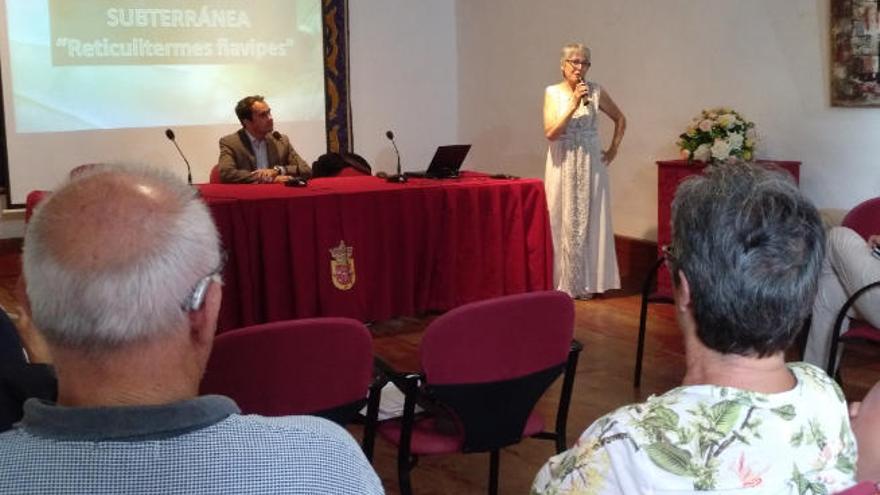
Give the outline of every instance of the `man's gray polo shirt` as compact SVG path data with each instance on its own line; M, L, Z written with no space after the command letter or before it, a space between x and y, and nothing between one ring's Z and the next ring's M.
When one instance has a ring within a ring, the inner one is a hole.
M223 396L205 396L168 405L101 408L69 408L34 399L25 402L25 416L15 429L0 435L0 493L107 494L137 493L240 494L294 493L308 494L383 493L381 483L354 439L343 429L330 421L310 416L268 417L241 414L233 401Z

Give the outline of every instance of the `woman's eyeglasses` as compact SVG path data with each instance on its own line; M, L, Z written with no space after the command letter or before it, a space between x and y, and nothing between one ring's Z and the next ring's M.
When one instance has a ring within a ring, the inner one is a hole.
M588 67L591 65L590 61L586 60L574 59L567 59L566 62L575 67Z
M661 247L661 251L665 259L669 263L676 263L677 259L675 255L675 251L674 246L670 245L671 244L666 244Z

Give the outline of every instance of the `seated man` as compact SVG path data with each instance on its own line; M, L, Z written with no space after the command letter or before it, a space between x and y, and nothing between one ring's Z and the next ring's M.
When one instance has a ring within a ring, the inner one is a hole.
M839 311L852 294L865 285L880 280L880 260L872 254L872 248L880 244L880 235L872 235L867 242L855 231L844 227L833 227L827 235L826 252L819 281L819 289L813 305L811 326L803 360L826 369L828 364L833 327ZM857 299L849 315L867 320L871 325L880 328L880 289L874 289L866 292ZM849 321L845 319L841 329L842 333L847 330Z
M256 95L245 97L236 104L235 112L243 127L238 132L222 137L219 142L220 154L218 162L221 181L225 183L262 183L285 182L294 177L309 178L312 170L294 149L287 136L274 131L274 121L269 107L262 96Z
M805 363L785 364L784 352L797 335L814 297L823 251L824 233L817 210L780 174L744 164L712 166L705 176L692 177L680 185L672 206L672 243L665 256L674 282L674 309L684 341L686 368L682 386L638 404L624 406L598 420L584 432L573 448L550 459L537 475L532 493L648 494L659 493L831 493L854 484L856 448L842 393L821 369Z
M40 205L28 227L22 261L32 319L48 344L58 379L57 403L33 399L25 401L23 421L0 437L0 493L84 493L93 494L160 493L214 494L219 493L383 493L380 481L351 435L331 421L309 416L281 417L242 416L234 402L223 396L198 396L198 386L212 347L221 299L221 254L218 235L207 207L177 178L157 171L99 166L70 180Z

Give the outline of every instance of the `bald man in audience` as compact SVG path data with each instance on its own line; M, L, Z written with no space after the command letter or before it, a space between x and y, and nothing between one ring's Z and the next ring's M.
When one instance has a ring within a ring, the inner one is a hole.
M156 493L216 494L297 493L307 494L384 493L379 480L351 435L330 421L309 416L283 417L242 416L234 401L222 396L198 396L198 386L212 347L221 299L222 258L217 232L207 208L184 183L167 174L147 169L97 166L66 183L39 206L26 232L23 266L32 318L49 346L58 379L58 402L30 399L24 404L24 420L0 438L0 493L80 493L87 494Z

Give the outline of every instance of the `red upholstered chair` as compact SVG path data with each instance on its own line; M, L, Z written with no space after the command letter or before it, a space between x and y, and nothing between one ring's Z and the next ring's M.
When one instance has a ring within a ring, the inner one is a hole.
M874 327L866 321L851 318L847 332L841 335L840 331L850 309L862 294L870 290L875 290L880 284L880 280L858 289L843 305L837 316L832 334L829 358L826 370L830 376L835 376L836 359L839 342L847 342L866 341L880 344L880 329ZM880 197L864 201L848 212L842 221L840 225L850 228L866 239L872 235L880 233Z
M880 494L880 490L877 483L869 481L863 481L852 487L841 492L837 492L837 495L875 495Z
M222 182L220 176L219 164L216 164L211 168L209 178L209 183L214 184L218 184Z
M421 373L404 374L389 371L390 377L405 393L403 418L382 422L378 428L380 435L398 446L398 467L401 494L412 493L409 475L419 456L455 453L490 452L489 493L497 493L500 448L518 443L525 437L536 437L554 440L557 452L564 450L566 421L576 367L581 345L573 340L574 307L570 297L556 290L507 296L464 305L437 318L426 329L420 348ZM564 372L564 379L553 432L544 431L544 420L533 408L546 389ZM436 413L416 416L415 407L417 402Z
M234 399L243 412L272 416L305 414L321 416L344 425L355 419L369 396L370 400L364 433L363 448L368 458L372 457L375 421L378 410L379 387L374 378L371 334L361 322L346 318L316 318L282 321L252 326L223 333L217 336L201 386L201 394L221 394Z
M357 176L361 176L370 175L369 171L357 168L351 167L342 168L336 176L339 177Z
M30 219L33 214L36 207L50 192L41 190L35 190L28 193L25 204L25 223L28 223Z

